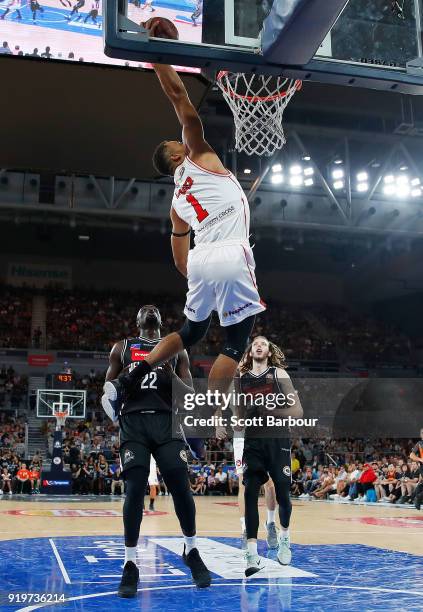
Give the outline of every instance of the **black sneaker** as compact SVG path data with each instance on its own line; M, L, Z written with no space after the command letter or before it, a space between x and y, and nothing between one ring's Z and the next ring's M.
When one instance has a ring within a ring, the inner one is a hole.
M155 512L154 503L150 503L149 506L149 511Z
M136 565L131 561L127 561L124 567L123 573L119 587L118 592L118 596L124 598L132 598L136 596L139 577L139 571Z
M423 502L423 494L420 494L416 496L414 502L415 508L420 511L421 505Z
M183 561L189 568L191 572L193 580L198 588L204 588L210 586L211 582L211 576L209 571L202 560L200 556L199 552L197 548L193 548L188 554L186 554L184 545L184 551L182 557Z

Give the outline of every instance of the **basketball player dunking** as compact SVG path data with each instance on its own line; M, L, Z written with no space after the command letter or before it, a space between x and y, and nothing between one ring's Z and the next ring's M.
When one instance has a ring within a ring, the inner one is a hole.
M291 561L289 527L292 508L290 497L291 475L291 461L289 431L282 437L276 437L279 431L268 429L264 432L257 427L247 427L245 431L245 439L243 455L243 477L245 489L245 512L247 539L246 567L245 576L250 576L264 568L264 564L257 551L257 539L259 523L258 499L261 486L271 477L275 486L276 498L279 505L279 516L282 532L279 538L277 557L281 565L288 565ZM249 394L241 397L253 398L244 408L247 418L265 416L265 413L279 416L300 418L304 413L290 378L285 369L285 359L280 349L263 336L258 336L252 342L245 353L240 365L240 376L236 383L241 394ZM254 397L258 394L262 396L273 394L282 394L287 399L285 407L270 411L254 404Z
M172 103L182 128L183 142L165 140L155 150L153 162L159 173L174 176L175 188L170 215L173 227L171 241L176 268L188 279L188 290L185 309L186 320L181 330L165 337L136 369L105 384L104 391L110 403L117 407L133 385L145 377L155 365L170 359L184 349L190 348L206 336L214 309L218 312L221 327L226 331L226 340L210 372L209 390L226 392L231 384L253 328L256 314L266 310L257 290L254 273L255 263L249 242L250 226L250 213L247 199L235 176L225 168L217 155L204 138L203 127L199 116L192 104L183 83L174 69L166 65L153 65L164 92ZM190 250L190 229L194 232L195 248Z
M210 574L203 562L196 547L195 507L189 483L185 445L182 439L172 438L172 385L175 381L188 389L192 383L187 353L183 349L171 362L148 372L122 406L118 416L103 395L102 405L111 420L119 419L120 433L120 454L123 476L126 481L126 497L123 509L123 517L125 540L125 563L118 594L122 597L132 597L136 596L139 573L136 563L136 554L143 512L144 497L149 474L151 486L155 485L157 477L152 479L150 457L154 457L173 500L176 514L179 520L185 541L183 561L190 568L195 585L206 588L211 582ZM151 304L141 308L137 317L139 337L126 339L115 344L110 355L110 363L105 380L115 379L124 368L131 370L147 357L160 340L161 317L157 308Z

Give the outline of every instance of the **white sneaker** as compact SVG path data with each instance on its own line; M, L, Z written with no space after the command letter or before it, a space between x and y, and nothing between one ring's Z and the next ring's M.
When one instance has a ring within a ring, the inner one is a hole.
M278 549L277 556L278 560L281 565L289 565L292 557L292 553L290 547L290 540L289 536L286 536L282 534L279 539Z
M265 522L265 527L267 534L267 539L266 537L267 544L269 549L277 549L278 547L278 534L279 530L274 522L269 523Z
M262 558L258 555L251 555L247 552L245 556L245 560L247 565L245 572L245 577L249 577L264 569L264 564Z
M329 499L333 499L334 500L339 498L339 494L331 494L333 495L329 495Z

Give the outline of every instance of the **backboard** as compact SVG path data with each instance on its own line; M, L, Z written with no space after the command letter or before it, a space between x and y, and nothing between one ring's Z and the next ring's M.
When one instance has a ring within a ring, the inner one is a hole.
M236 72L256 72L266 74L283 74L290 78L419 94L423 93L423 74L421 29L423 0L297 0L153 0L154 13L149 13L147 9L138 9L126 0L105 0L105 53L112 57ZM166 17L174 22L179 32L179 41L151 38L140 24L153 15Z
M57 413L66 413L66 418L75 418L82 419L85 417L86 403L86 390L64 390L38 389L36 403L37 417L42 418L57 418Z

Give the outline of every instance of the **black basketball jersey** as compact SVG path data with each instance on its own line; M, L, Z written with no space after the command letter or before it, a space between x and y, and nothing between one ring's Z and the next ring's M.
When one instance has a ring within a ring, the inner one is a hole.
M141 411L151 412L160 411L170 411L172 408L172 382L168 375L164 374L160 365L145 376L143 380L138 384L137 389L133 392L125 403L122 409L122 414L126 414L130 412ZM152 350L159 343L160 339L150 339L143 337L129 338L124 341L121 354L121 360L123 368L128 368L131 372ZM171 362L173 370L175 370L177 358L174 358Z
M273 366L269 366L265 371L260 374L254 374L251 370L242 375L239 382L239 386L240 392L246 394L245 402L246 414L246 418L261 417L266 418L267 415L272 415L273 411L269 408L265 396L281 394L283 393L278 380L277 368ZM265 420L262 427L247 427L245 435L248 437L258 435L266 437L281 437L281 432L284 438L289 438L289 427L283 428L283 432L274 428L267 428Z
M270 366L262 373L256 376L251 370L242 375L239 383L241 392L250 396L254 399L255 396L265 396L271 394L282 393L277 376L277 368L273 366ZM253 402L247 402L247 411L254 410L254 406Z

